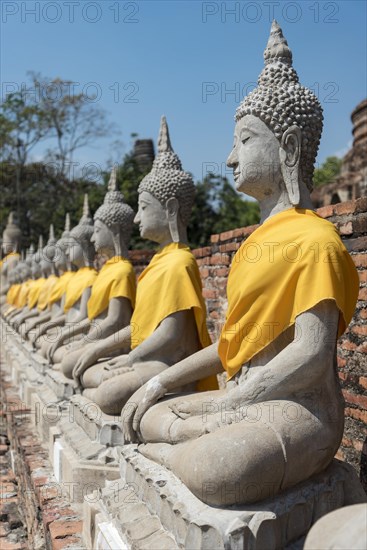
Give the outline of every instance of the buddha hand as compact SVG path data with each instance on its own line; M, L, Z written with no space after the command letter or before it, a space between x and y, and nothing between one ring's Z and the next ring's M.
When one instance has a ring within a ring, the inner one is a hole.
M95 353L93 346L86 346L85 350L78 360L73 370L72 374L73 378L76 382L80 383L80 378L88 368L95 364L98 359Z
M150 380L135 392L125 405L121 414L122 427L124 435L125 442L134 442L140 440L142 440L140 432L140 422L146 411L165 395L167 390L161 383L159 374Z

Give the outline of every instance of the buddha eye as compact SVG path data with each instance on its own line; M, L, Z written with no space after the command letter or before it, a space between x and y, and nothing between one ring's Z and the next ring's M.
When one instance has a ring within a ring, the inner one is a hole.
M248 137L244 138L241 140L243 145L244 144L250 139L250 138L251 137Z

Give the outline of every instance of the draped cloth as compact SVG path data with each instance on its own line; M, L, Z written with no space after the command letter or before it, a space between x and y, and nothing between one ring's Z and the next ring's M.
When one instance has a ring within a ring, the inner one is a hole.
M5 256L1 261L0 259L0 272L10 259L11 258L16 259L20 259L20 254L16 252L11 252Z
M74 272L70 271L66 271L59 277L56 283L52 288L48 303L50 307L61 299L63 295L66 291L67 286L70 280L74 276Z
M10 305L17 306L17 301L18 303L19 296L21 289L22 284L13 284L9 289L6 295L6 302Z
M338 337L343 333L353 316L358 295L359 283L357 271L335 227L311 210L292 208L273 216L264 222L240 247L233 259L227 283L228 308L218 347L219 355L229 380L240 370L241 366L262 350L295 322L296 317L324 300L333 300L340 311L339 320Z
M137 289L136 306L131 319L131 348L133 349L150 336L164 319L175 312L193 309L197 331L202 348L207 347L211 342L206 325L206 309L204 300L202 296L202 284L196 260L188 247L180 243L171 243L155 254L149 264L139 276ZM201 390L217 389L217 377L211 376L199 382L197 387Z
M40 312L41 311L45 310L48 305L51 292L58 280L58 277L54 275L50 275L45 281L40 291L39 297L37 303L37 308Z
M21 288L17 302L18 302L18 307L21 308L25 307L27 305L28 295L33 281L32 279L28 279L28 280L23 283L22 282Z
M29 309L33 309L36 305L38 301L41 290L43 285L46 280L45 278L41 277L41 278L34 280L31 284L28 295L28 301L27 305Z
M115 256L107 261L103 266L93 284L91 295L88 302L88 319L93 320L103 312L108 309L109 303L112 298L123 297L129 299L133 309L135 304L136 288L136 278L133 266L128 260L120 256Z
M85 289L91 287L95 281L97 276L97 272L94 268L90 267L83 267L78 270L70 280L67 285L66 292L66 297L64 307L64 313L68 312L71 308L81 297Z

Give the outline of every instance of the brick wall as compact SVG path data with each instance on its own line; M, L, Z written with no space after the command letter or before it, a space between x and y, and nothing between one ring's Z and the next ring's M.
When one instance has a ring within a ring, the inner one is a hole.
M360 291L355 314L347 330L338 343L338 363L340 380L346 404L345 415L345 430L343 440L337 456L354 465L361 474L361 479L367 491L367 316L367 197L355 200L319 208L316 213L335 224L341 235L344 243L351 255L359 272L360 282ZM227 307L226 290L227 278L232 257L243 241L255 230L257 226L250 226L211 236L210 245L193 251L198 262L203 284L203 294L206 301L208 314L207 319L208 328L214 341L218 338ZM145 257L142 251L133 251L132 260L135 265L133 254L137 254L137 266L139 273L150 259L149 252Z

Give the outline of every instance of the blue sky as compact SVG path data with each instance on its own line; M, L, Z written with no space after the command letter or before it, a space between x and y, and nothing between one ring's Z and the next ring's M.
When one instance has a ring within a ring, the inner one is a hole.
M315 89L324 108L325 124L318 159L320 163L333 154L344 155L352 141L350 113L366 95L366 1L258 1L232 2L170 1L67 0L13 1L1 0L1 68L2 94L12 86L18 86L27 81L26 72L32 70L47 76L74 80L76 90L98 91L99 103L109 114L109 120L120 128L125 154L131 146L130 134L135 131L142 138L152 137L156 140L161 114L167 115L173 145L185 168L198 179L209 169L225 172L224 164L232 144L234 112L246 89L251 90L263 66L263 52L268 38L272 16L279 22L293 54L293 62L302 84ZM106 167L106 159L120 160L118 153L111 149L112 136L78 152L75 159L82 164L92 161ZM39 147L35 154L42 156L43 149Z

